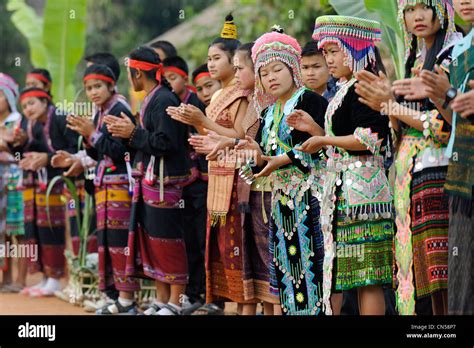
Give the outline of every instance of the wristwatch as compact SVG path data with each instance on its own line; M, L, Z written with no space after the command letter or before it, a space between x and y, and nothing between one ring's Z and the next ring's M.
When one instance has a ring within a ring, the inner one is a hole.
M447 109L448 106L451 101L456 98L458 92L456 88L452 87L448 89L445 96L445 101L443 105L442 104L443 109Z

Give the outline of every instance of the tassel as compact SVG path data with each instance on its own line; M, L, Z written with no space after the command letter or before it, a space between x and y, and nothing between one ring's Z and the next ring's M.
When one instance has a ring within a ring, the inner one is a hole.
M163 202L164 200L164 159L163 155L160 159L159 173L160 183L160 202Z

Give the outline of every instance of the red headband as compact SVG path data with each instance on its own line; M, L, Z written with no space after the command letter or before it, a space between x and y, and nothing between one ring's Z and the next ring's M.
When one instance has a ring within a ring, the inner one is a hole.
M27 79L29 77L34 78L43 82L47 84L50 84L51 82L49 79L42 75L38 73L28 73L27 75Z
M210 73L208 72L201 72L203 73L199 73L195 78L193 82L195 83L193 84L196 84L198 80L204 77L210 77Z
M111 84L115 84L115 83L114 79L108 76L101 74L88 74L83 78L83 82L84 82L91 79L95 79L100 80L111 83Z
M129 68L133 68L138 69L145 71L149 71L155 69L157 70L156 75L156 80L160 83L161 83L161 79L162 69L163 65L161 63L159 64L155 64L147 62L130 59L129 58L128 64Z
M188 74L184 71L181 69L177 67L171 66L169 66L164 68L164 72L174 72L182 76L186 79L188 78Z
M25 98L34 97L41 98L45 98L51 101L51 96L46 92L45 91L33 90L34 91L29 91L24 93L20 95L20 102L22 102Z

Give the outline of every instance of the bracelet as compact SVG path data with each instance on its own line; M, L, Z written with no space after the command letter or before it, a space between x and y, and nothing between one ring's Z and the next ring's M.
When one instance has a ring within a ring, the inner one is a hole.
M239 144L240 140L239 138L235 138L235 142L234 145L237 146Z

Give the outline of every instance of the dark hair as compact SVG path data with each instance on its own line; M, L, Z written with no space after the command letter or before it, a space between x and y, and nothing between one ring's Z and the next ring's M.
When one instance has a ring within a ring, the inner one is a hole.
M132 51L129 56L130 59L142 61L154 64L160 64L161 62L158 54L152 48L145 46L140 46ZM149 71L142 71L145 77L151 80L156 81L156 69L153 69ZM161 81L162 85L166 87L170 90L172 89L169 83L163 75ZM132 76L136 76L136 69L130 67L130 72Z
M245 56L248 62L250 62L251 66L253 66L252 55L252 49L254 45L254 42L250 42L240 45L237 49L237 51L246 53L245 54Z
M446 29L448 25L448 19L446 18L442 28L435 34L435 40L433 46L427 51L423 67L424 70L432 71L436 62L436 58L439 53L443 48L444 43L447 31ZM413 34L412 46L408 57L405 63L405 77L407 78L411 76L411 70L414 66L416 59L418 44L416 37ZM436 11L433 6L429 6L432 10L432 22L436 21Z
M161 40L154 42L150 44L150 47L157 49L161 49L165 54L167 59L168 58L169 58L177 56L177 51L174 45L167 41Z
M30 73L39 74L46 78L50 83L51 85L52 81L52 78L49 71L46 69L38 68L34 68L36 69L32 69Z
M109 67L113 72L117 82L120 76L120 66L118 61L115 56L111 54L106 52L101 52L103 53L96 53L85 57L85 61L95 64L105 65Z
M322 55L322 50L318 49L318 42L316 41L310 41L306 43L302 50L301 56L304 57L314 56L318 55Z
M240 40L235 39L231 39L219 37L215 39L214 39L209 46L210 47L212 46L216 46L227 54L230 63L234 55L236 50L241 44ZM225 20L229 22L234 20L232 14L228 14L225 19Z
M51 94L43 89L36 87L28 87L30 88L25 88L20 91L20 97L24 94L29 92L36 91L44 92L48 94L51 98ZM48 98L40 97L35 97L38 98L40 101L47 102L48 105L52 105L52 99L50 100L46 99Z
M88 67L87 67L84 73L84 77L90 74L99 74L104 75L111 78L115 81L117 81L117 80L114 73L111 68L105 65L98 64L94 64Z
M174 67L178 68L182 70L187 74L189 73L188 65L184 59L178 56L174 56L176 57L168 57L163 60L163 66L166 67Z
M195 79L200 73L206 72L209 72L207 65L208 64L203 64L198 67L192 72L192 78L193 84Z
M369 71L376 75L378 75L380 71L384 73L386 76L386 69L383 63L380 52L379 48L376 45L374 48L375 58L375 62L371 64L368 65L365 70Z

